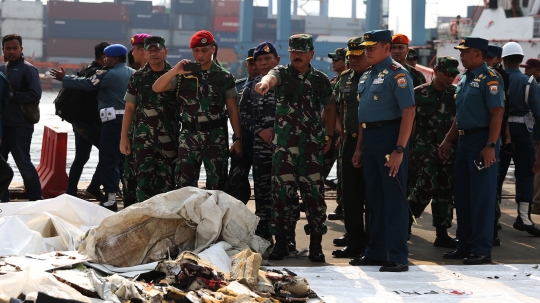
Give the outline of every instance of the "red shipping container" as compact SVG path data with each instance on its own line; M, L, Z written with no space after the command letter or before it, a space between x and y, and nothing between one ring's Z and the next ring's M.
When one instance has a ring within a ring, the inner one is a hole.
M213 14L216 16L239 16L240 8L240 1L238 0L215 0L212 2L212 6Z
M56 38L47 38L45 41L45 55L48 57L69 57L94 58L94 46L104 41L102 40L72 39ZM124 41L105 41L114 44L122 44L126 46L128 45L128 40Z
M214 31L221 32L238 32L239 30L239 17L229 16L215 16L214 19Z
M52 19L71 19L86 20L109 21L115 21L119 22L123 21L127 21L129 16L126 4L116 3L99 3L79 2L49 1L46 6L47 14L47 18Z
M166 12L166 7L164 6L153 6L152 11L154 12L152 13L156 13L165 14Z

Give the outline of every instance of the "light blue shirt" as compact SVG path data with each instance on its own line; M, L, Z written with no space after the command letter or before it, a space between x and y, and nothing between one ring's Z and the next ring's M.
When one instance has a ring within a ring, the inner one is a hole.
M517 68L509 68L504 70L509 74L509 96L507 112L509 116L524 116L531 110L537 120L540 116L540 90L539 90L535 79L533 78L531 83L528 83L530 77L524 74ZM525 93L527 85L529 85L528 106L525 100Z

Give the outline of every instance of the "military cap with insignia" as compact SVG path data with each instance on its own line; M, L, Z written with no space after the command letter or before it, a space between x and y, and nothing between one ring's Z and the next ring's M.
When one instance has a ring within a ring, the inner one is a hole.
M443 72L447 72L451 74L459 74L458 65L459 67L459 62L456 58L449 56L442 56L437 58L436 63L434 67Z
M165 40L163 37L159 36L149 36L151 37L147 37L144 41L144 46L145 50L148 50L151 46L155 46L159 49L161 49L166 48L165 41Z
M277 50L274 45L270 42L265 41L265 42L260 43L255 49L253 56L253 59L256 60L258 56L265 54L268 54L273 53L277 54Z
M246 59L245 59L246 61L254 59L254 52L256 48L257 47L252 47L254 48L250 48L248 51L248 53Z
M363 37L356 37L348 40L347 45L348 45L346 55L347 56L351 55L360 56L364 53L365 47L365 46L361 44L365 41Z
M379 42L384 41L392 41L392 36L390 30L372 30L374 31L369 31L364 34L363 39L364 37L364 42L361 44L364 46L371 46L375 45Z
M291 52L306 52L311 51L314 49L313 44L313 39L311 35L307 34L295 34L297 35L292 35L289 39L289 44L288 51Z
M502 55L503 48L500 46L495 45L491 44L488 44L488 51L487 55L492 58L497 57L501 57Z
M341 60L345 60L347 49L345 48L338 48L332 53L328 53L328 57L332 59L337 61Z
M406 57L407 60L418 59L418 52L414 49L410 48Z
M131 45L142 44L144 44L144 40L148 37L152 36L151 35L144 33L138 33L132 37L130 41Z
M481 38L477 37L473 37L467 36L461 41L459 45L455 46L454 49L458 49L463 50L470 48L472 48L489 51L488 50L488 40Z
M128 52L127 48L124 46L120 44L113 44L111 45L110 45L104 49L104 54L111 57L116 57L126 55Z
M190 41L190 48L198 47L202 47L210 45L212 45L214 41L214 37L212 33L208 31L204 30L200 30L202 31L199 31L193 35Z

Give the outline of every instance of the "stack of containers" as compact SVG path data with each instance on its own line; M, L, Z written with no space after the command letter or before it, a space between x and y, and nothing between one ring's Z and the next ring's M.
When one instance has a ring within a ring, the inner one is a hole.
M354 37L358 37L363 35L365 31L365 19L341 18L334 18L329 18L330 34L332 36L342 36L351 38Z
M43 6L42 2L18 1L2 1L1 20L1 33L2 37L9 34L19 34L23 40L24 55L28 58L41 59L43 56Z
M252 40L257 44L264 41L275 42L277 37L277 23L276 19L272 18L268 18L267 11L268 13L268 7L253 7L253 19Z
M190 40L193 34L200 30L212 30L211 22L212 20L211 14L212 0L171 0L171 37L168 44L169 53L167 57L169 62L173 64L183 59L193 59L189 45Z
M96 3L78 2L48 1L46 10L47 22L46 55L49 61L55 61L63 63L70 63L91 62L94 58L94 48L96 44L105 41L111 43L118 43L127 46L129 41L127 38L129 34L128 27L128 10L126 5L121 3Z
M238 58L234 50L234 48L239 41L239 30L240 26L239 24L240 0L212 0L213 24L213 35L219 47L218 56L219 61L228 63L237 62Z
M153 12L153 8L152 1L126 1L122 0L120 3L126 5L129 16L129 33L128 38L130 38L134 35L140 33L145 33L156 36L162 36L168 43L170 39L170 15L163 12Z

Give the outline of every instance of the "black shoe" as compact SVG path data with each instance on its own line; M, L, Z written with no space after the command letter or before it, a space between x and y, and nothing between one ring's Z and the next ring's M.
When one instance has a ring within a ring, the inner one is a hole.
M499 237L497 237L493 239L493 243L492 246L501 246L501 242Z
M337 189L337 178L335 179L326 179L324 180L324 184L330 188L330 189L335 190Z
M268 258L270 260L281 260L289 256L289 253L287 245L287 239L285 234L278 234L280 235L275 235L276 242L274 248L270 254Z
M475 265L491 263L492 260L490 255L483 255L471 254L463 260L463 263L469 265Z
M376 260L370 258L365 256L361 256L363 257L352 259L349 263L350 265L357 266L385 266L387 262Z
M343 247L347 245L347 234L344 234L342 237L336 238L333 241L334 246Z
M118 206L116 202L113 204L109 206L106 206L104 203L106 202L100 202L99 205L114 212L117 212L118 210Z
M387 262L386 264L382 266L379 270L381 272L404 272L409 270L409 266L405 264L403 264L392 262Z
M300 212L305 212L306 210L306 206L304 202L299 202L299 208Z
M447 252L443 254L443 258L446 259L463 259L469 256L471 254L468 252L458 251L457 249L451 252Z
M296 235L295 231L297 223L298 222L291 222L289 227L289 231L287 234L287 241L288 251L293 253L297 252L296 245L296 239L295 241Z
M436 247L455 248L456 248L457 244L457 239L454 239L447 235L445 236L447 237L436 237L436 238L433 244L435 248Z
M340 250L335 250L331 253L334 257L335 258L353 258L358 257L364 252L358 249L354 249L347 247L344 248Z
M341 205L338 205L334 211L334 212L329 214L328 216L328 220L341 220L344 218L343 213L343 209Z
M525 225L520 217L518 215L518 217L512 226L516 229L521 231L525 231L530 234L534 236L540 236L540 230L534 223L530 225Z
M316 262L323 263L325 262L325 255L323 254L322 247L322 235L318 235L310 234L309 254L308 257L312 262Z
M85 194L94 198L98 201L101 202L107 201L107 197L100 189L96 189L88 188L85 190Z
M496 229L499 230L503 229L502 228L502 225L499 223L496 224Z

